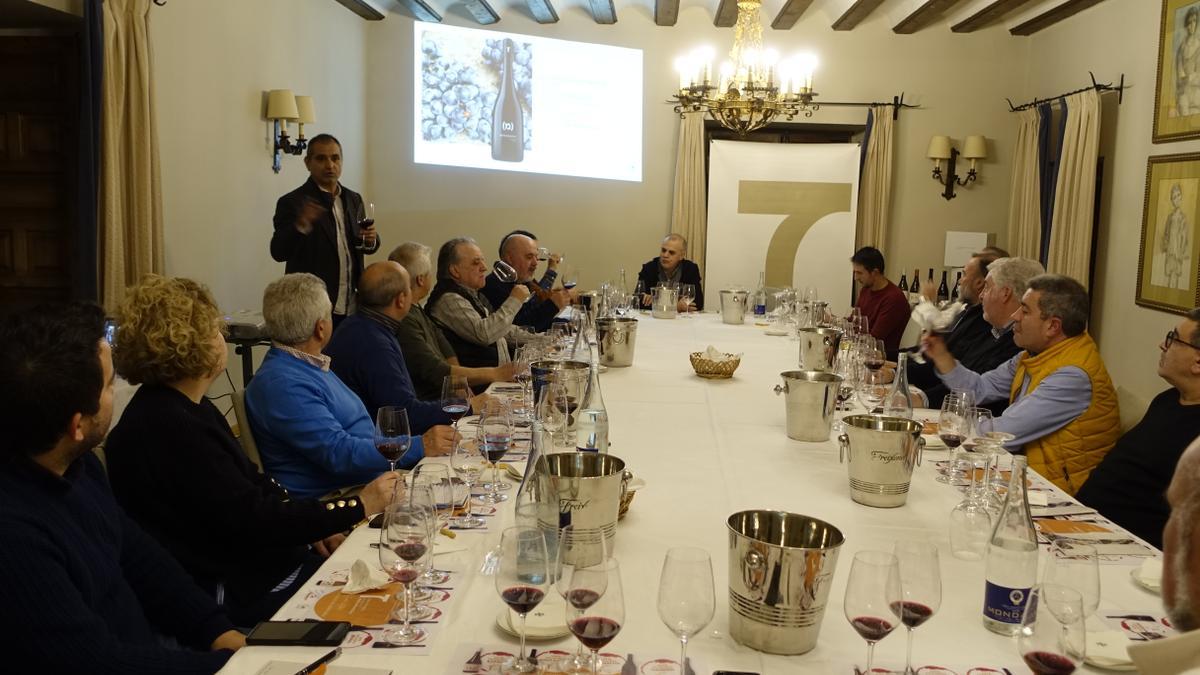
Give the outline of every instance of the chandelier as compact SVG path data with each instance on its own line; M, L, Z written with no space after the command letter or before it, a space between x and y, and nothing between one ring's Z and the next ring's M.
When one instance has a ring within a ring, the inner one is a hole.
M789 120L800 114L810 118L819 105L812 101L817 95L812 89L812 75L816 65L816 56L805 53L781 62L776 51L763 49L762 24L760 16L761 0L739 0L733 45L728 60L719 67L719 81L714 82L712 75L712 49L700 48L676 60L675 65L679 75L679 90L670 102L675 103L674 111L682 115L687 112L705 112L717 122L741 135L762 127L779 117Z

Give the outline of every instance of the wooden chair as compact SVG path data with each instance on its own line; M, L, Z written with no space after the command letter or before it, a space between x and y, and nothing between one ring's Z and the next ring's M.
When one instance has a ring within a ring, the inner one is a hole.
M238 439L247 457L263 471L263 465L251 428L245 406L245 395L244 390L237 390L232 393L233 406L239 429Z

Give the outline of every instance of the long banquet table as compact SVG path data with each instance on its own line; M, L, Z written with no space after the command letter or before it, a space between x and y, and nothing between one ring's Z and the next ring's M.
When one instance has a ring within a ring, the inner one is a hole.
M707 548L713 563L718 611L710 627L690 642L689 653L699 675L718 669L764 673L850 673L852 665L864 666L866 645L843 617L842 600L853 554L862 549L890 549L898 538L932 540L940 548L943 594L941 609L915 635L914 658L919 664L1005 666L1013 673L1027 672L1011 639L988 632L981 623L984 563L958 560L949 554L947 516L961 496L957 490L935 481L934 461L947 453L929 450L914 476L906 506L894 509L869 508L850 501L846 467L839 464L836 440L807 444L786 438L784 398L772 392L781 372L796 367L798 342L766 335L761 327L725 325L712 313L672 321L640 316L634 366L609 369L602 377L602 390L610 417L610 453L626 460L632 472L646 481L618 528L615 554L620 562L626 608L625 624L606 651L678 655L678 642L657 617L656 596L661 565L667 548L685 545ZM845 535L817 647L807 654L787 657L761 653L739 645L728 634L726 517L743 509L772 509L806 514L835 524ZM401 650L348 649L336 664L390 669L395 673L462 673L461 663L451 663L463 643L516 646L516 640L497 629L495 618L502 607L491 578L479 574L480 561L513 518L510 499L485 532L459 532L454 542L440 538L438 547L465 550L436 558L438 566L463 571L465 577L427 656L406 654ZM1102 611L1159 612L1162 599L1133 585L1127 565L1101 565ZM222 673L256 673L271 659L308 663L326 649L251 647L238 652ZM693 374L687 354L709 346L743 355L739 369L731 380L704 380ZM357 557L377 566L376 552L368 546L379 532L362 527L325 564L346 567ZM897 630L875 648L875 665L899 670L904 663L905 631ZM540 649L575 649L575 638L529 643ZM1084 666L1080 672L1105 672Z

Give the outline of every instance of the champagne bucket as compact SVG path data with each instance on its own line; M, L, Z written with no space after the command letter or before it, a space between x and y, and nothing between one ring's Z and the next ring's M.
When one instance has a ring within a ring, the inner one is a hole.
M557 499L557 522L544 522L547 511L539 511L539 526L545 530L557 530L572 524L576 536L583 538L579 551L564 558L563 562L575 565L595 564L603 560L602 541L607 544L608 553L612 555L620 503L626 491L630 474L625 469L625 462L611 454L565 452L544 455L549 476L551 500Z
M673 319L677 317L677 309L678 291L676 287L662 286L656 286L651 293L652 297L651 314L654 318Z
M737 642L763 652L788 655L808 652L816 645L843 538L841 531L829 523L802 515L784 512L752 510L733 514L728 520L729 632Z
M793 440L811 442L828 441L837 400L837 393L844 378L831 372L811 371L788 371L780 373L783 383L774 387L776 395L785 394L786 424L786 435Z
M722 321L727 324L741 325L744 321L748 299L748 292L744 290L720 290L720 301L722 317Z
M568 420L566 436L572 440L577 421L574 412L583 400L590 374L590 365L584 362L567 360L563 361L544 360L531 363L532 386L535 404L539 399L542 387L548 382L555 381L563 384L566 391L568 408L567 414Z
M609 317L596 319L596 326L600 363L612 367L627 367L632 365L635 351L638 321L634 318L624 317Z
M877 415L854 415L843 418L846 432L839 436L839 461L847 463L851 496L853 501L869 506L887 508L899 507L905 504L914 467L920 464L924 441L921 437L922 424L910 419Z
M815 328L809 327L799 329L798 334L800 343L799 352L800 368L810 371L830 372L834 370L834 364L842 334L841 330L830 328Z

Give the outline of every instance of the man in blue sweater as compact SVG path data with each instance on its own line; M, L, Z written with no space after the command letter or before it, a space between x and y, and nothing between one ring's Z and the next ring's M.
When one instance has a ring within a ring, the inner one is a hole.
M0 577L7 581L4 611L0 613L0 634L4 634L4 672L148 674L215 673L245 641L213 601L164 550L122 511L112 496L99 459L90 451L104 438L112 418L114 372L109 345L104 340L104 313L95 305L76 304L54 308L45 307L6 318L0 325L0 422L7 436L0 455ZM159 636L168 634L191 649L165 647Z
M263 470L296 496L309 499L373 480L390 466L374 446L374 419L362 402L330 369L330 358L322 353L332 334L331 304L324 283L313 274L288 274L267 286L263 299L263 317L273 345L246 391L245 399L250 425L264 464ZM453 433L448 427L433 427L421 437L413 436L410 450L400 459L399 467L410 468L426 455L449 455Z

